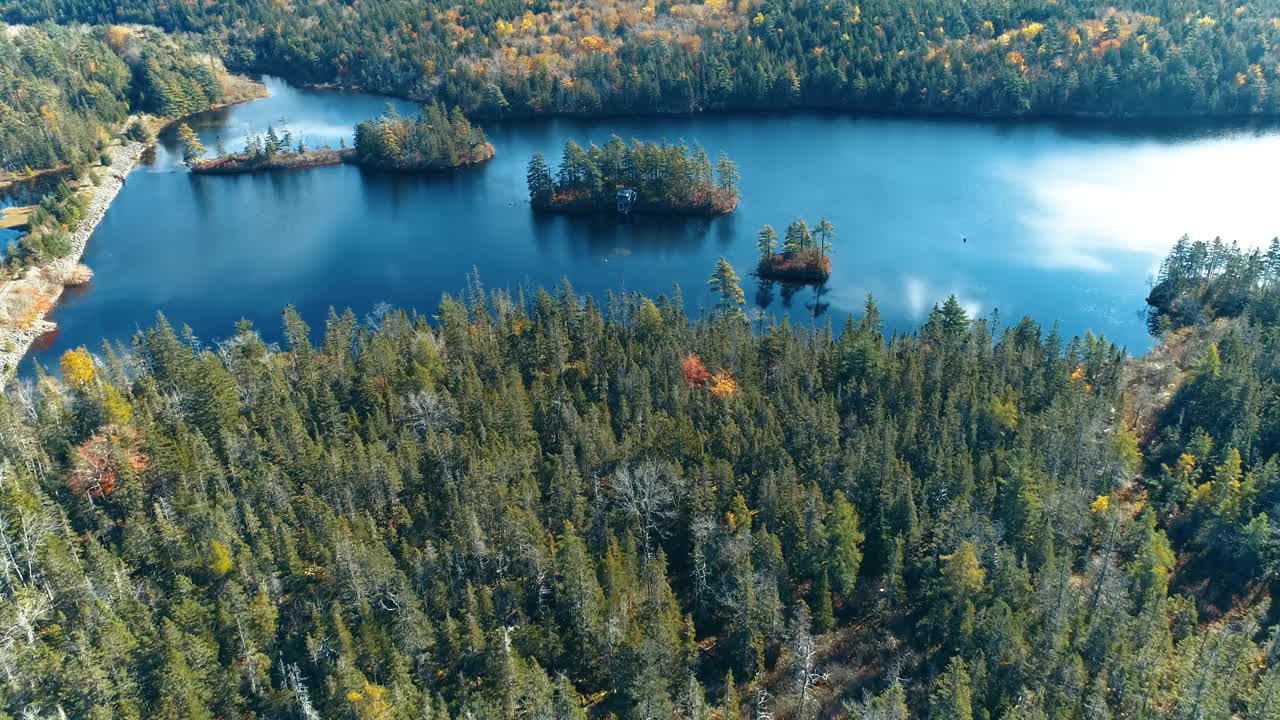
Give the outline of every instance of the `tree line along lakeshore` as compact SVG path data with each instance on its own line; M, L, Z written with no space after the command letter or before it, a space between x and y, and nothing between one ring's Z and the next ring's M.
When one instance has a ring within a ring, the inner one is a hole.
M339 85L418 99L438 99L490 117L550 113L640 113L823 106L858 111L1007 116L1038 115L1133 117L1275 115L1277 108L1276 3L1225 4L1214 0L1039 0L1013 3L936 0L743 1L589 0L465 3L444 1L376 0L349 6L314 0L176 4L145 0L4 0L0 14L8 22L144 23L204 36L237 68L281 75L297 82Z

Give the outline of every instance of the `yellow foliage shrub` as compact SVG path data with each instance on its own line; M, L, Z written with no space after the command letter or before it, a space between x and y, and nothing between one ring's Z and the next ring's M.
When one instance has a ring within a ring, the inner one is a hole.
M1108 512L1110 503L1109 496L1105 495L1099 495L1090 505L1090 510L1095 514L1102 514Z

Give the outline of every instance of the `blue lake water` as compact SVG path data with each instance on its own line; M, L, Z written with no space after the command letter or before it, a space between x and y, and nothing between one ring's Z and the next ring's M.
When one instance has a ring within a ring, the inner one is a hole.
M1028 313L1046 325L1058 320L1065 334L1101 333L1139 353L1151 345L1140 316L1149 278L1167 248L1183 233L1262 244L1280 231L1266 169L1280 166L1280 133L1252 130L1133 133L1057 124L993 124L811 115L708 116L688 118L572 120L484 124L499 156L483 167L433 176L382 175L347 166L236 176L190 176L180 165L173 133L163 138L152 160L134 172L97 230L83 259L97 273L91 286L69 293L51 316L61 327L33 356L47 365L68 348L127 338L161 312L206 340L228 335L239 318L251 319L270 340L279 337L281 308L293 303L314 327L321 324L330 306L366 313L380 301L433 313L443 292L458 291L474 266L487 287L550 286L566 276L578 292L639 291L655 295L679 284L692 312L712 303L705 280L722 254L743 274L749 306L812 323L816 303L837 326L873 292L889 330L915 329L933 305L954 293L971 312L986 316L997 309L1006 324ZM699 143L713 158L725 150L740 166L742 201L736 214L715 220L671 221L534 217L526 201L525 166L532 153L542 150L555 166L564 140L604 143L611 136ZM246 134L284 125L310 145L337 144L357 121L379 114L389 102L383 97L297 89L268 77L272 97L201 116L193 121L206 145L239 150ZM800 215L815 224L824 215L837 226L833 275L819 304L809 287L784 300L778 288L765 298L752 277L756 232L767 222L779 229ZM416 113L415 105L396 101L400 113Z

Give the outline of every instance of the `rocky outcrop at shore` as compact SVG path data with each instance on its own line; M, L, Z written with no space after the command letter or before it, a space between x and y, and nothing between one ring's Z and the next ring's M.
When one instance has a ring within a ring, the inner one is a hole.
M125 182L125 177L137 164L147 147L143 143L128 142L107 150L112 163L105 168L97 185L90 188L91 196L82 218L70 236L71 250L65 257L30 269L20 278L0 284L0 388L8 384L16 374L19 363L36 339L56 326L45 318L67 285L83 282L87 272L79 263L89 239Z

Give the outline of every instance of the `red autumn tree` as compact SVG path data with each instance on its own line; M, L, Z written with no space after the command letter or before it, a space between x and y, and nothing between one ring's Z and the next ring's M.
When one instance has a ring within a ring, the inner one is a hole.
M685 380L688 386L692 388L704 385L711 379L711 374L707 369L699 357L695 354L691 354L684 359L682 363L682 368Z

